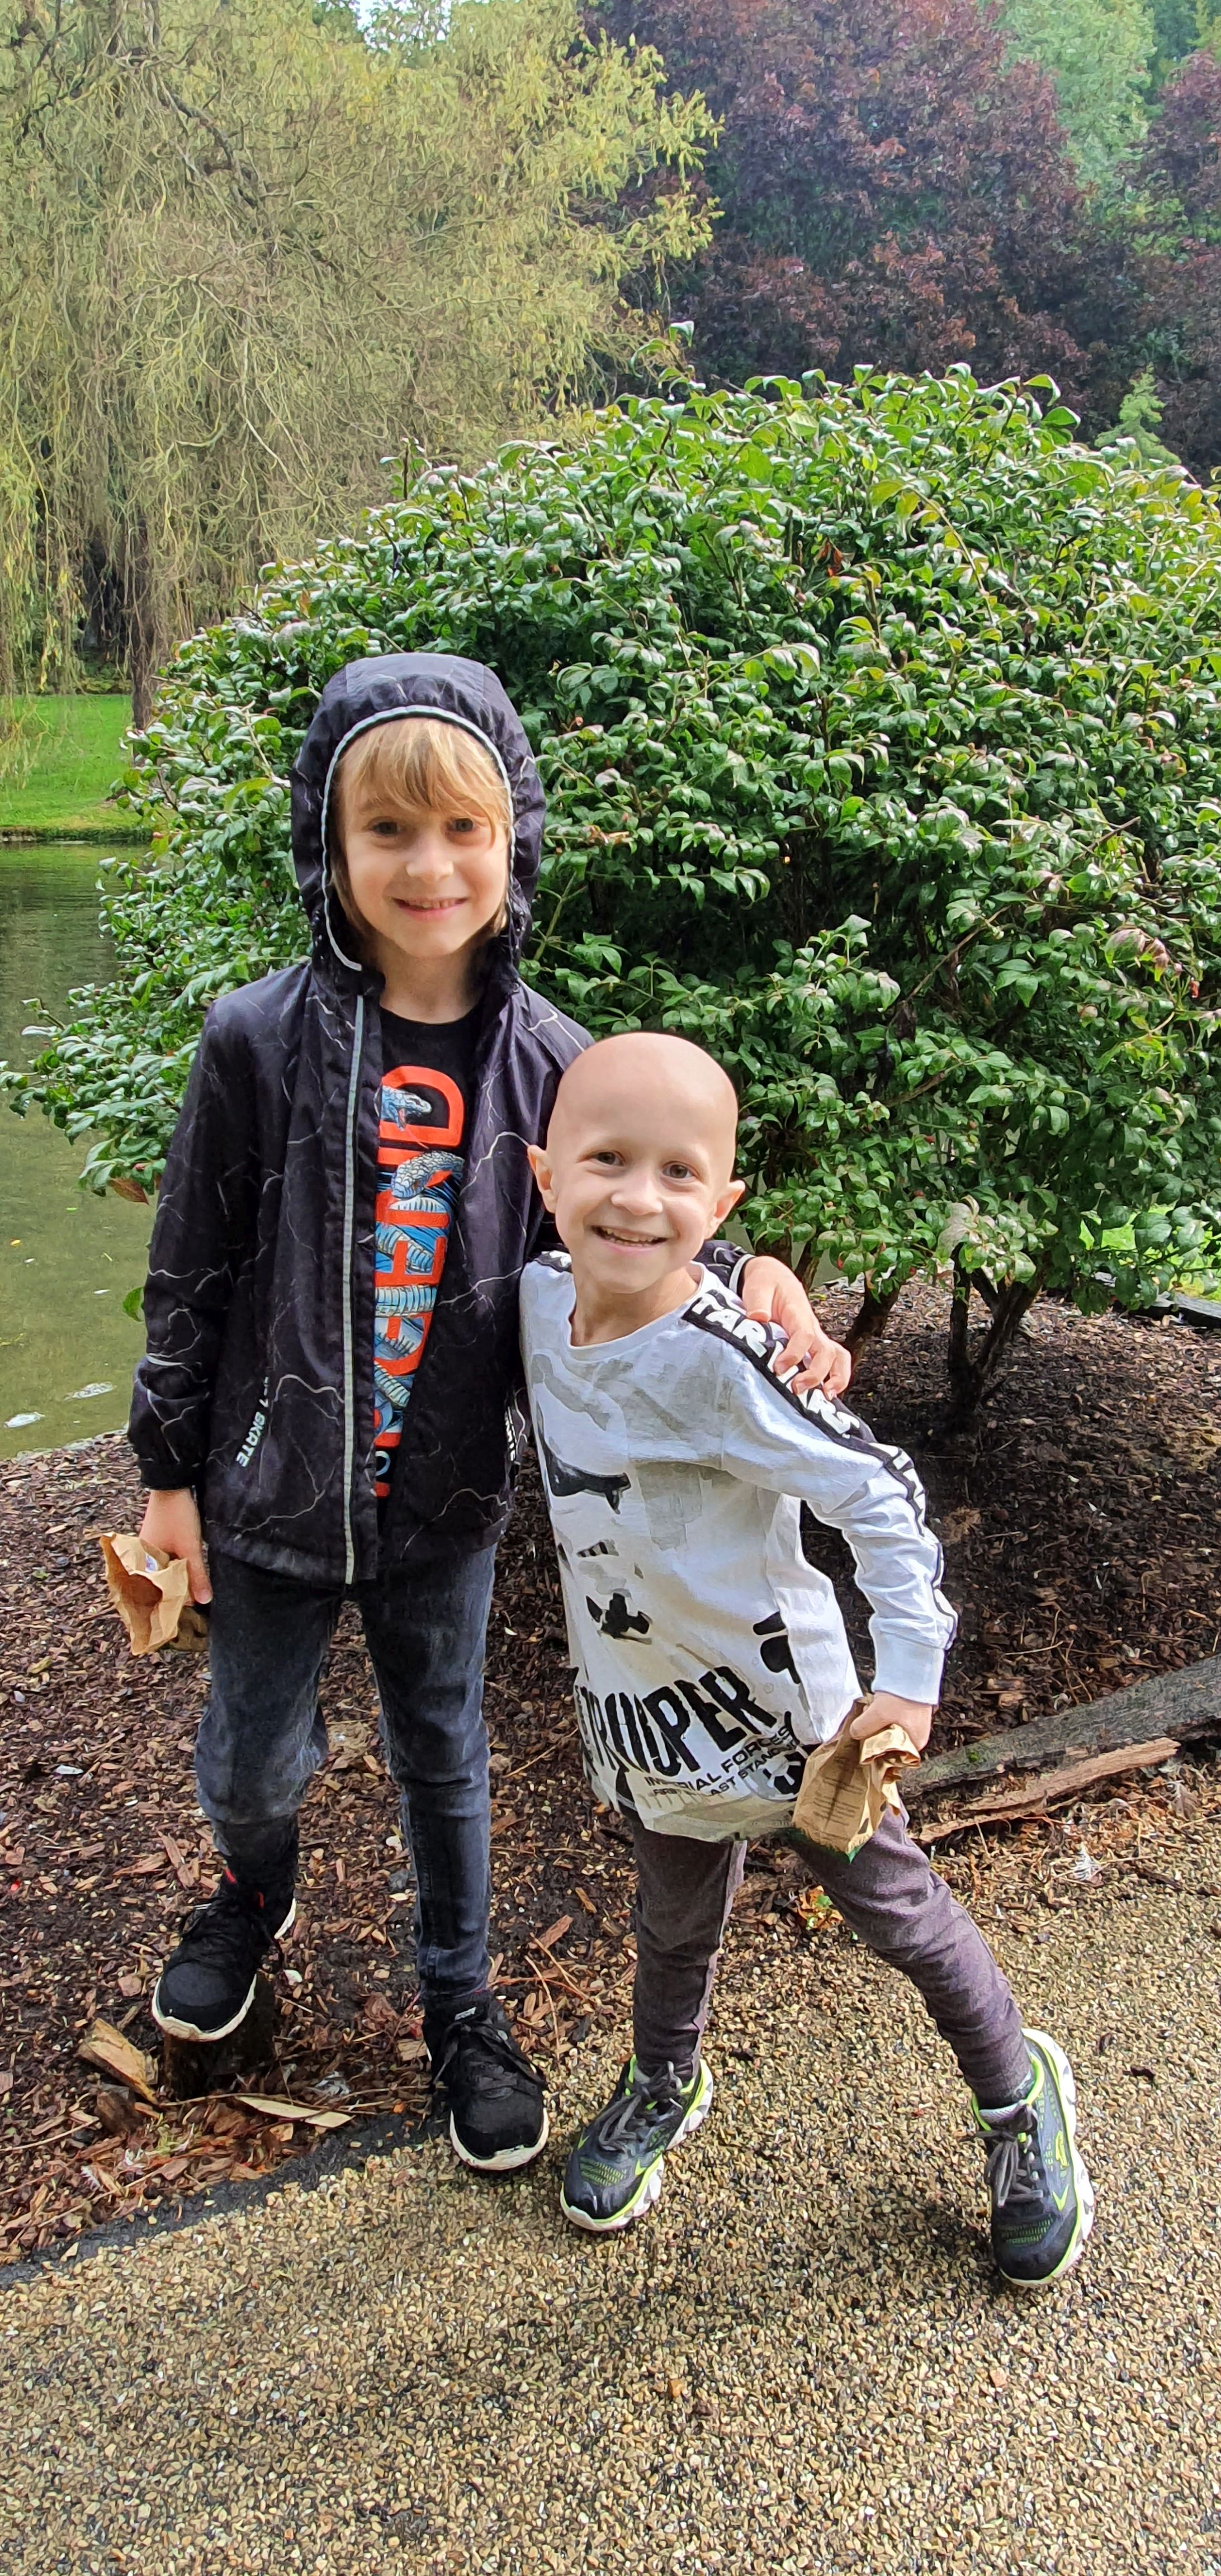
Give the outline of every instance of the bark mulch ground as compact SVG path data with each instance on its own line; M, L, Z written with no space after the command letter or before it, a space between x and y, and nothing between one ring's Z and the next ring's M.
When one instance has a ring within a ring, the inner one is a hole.
M0 1468L0 1704L7 1717L0 1755L0 2264L67 2241L105 2220L264 2174L317 2142L302 2120L249 2109L231 2092L139 2106L104 2086L76 2052L99 2013L152 2053L148 1990L184 1912L211 1888L215 1865L191 1784L191 1745L205 1686L201 1658L173 1653L133 1662L104 1591L97 1530L134 1527L141 1506L125 1443L114 1437ZM1203 1658L1220 1644L1217 1575L1221 1522L1221 1336L1039 1306L974 1437L937 1445L945 1295L912 1289L858 1375L857 1402L877 1431L914 1452L947 1550L947 1586L963 1617L934 1744L941 1747ZM576 1758L558 1585L536 1481L529 1475L503 1556L486 1675L493 1764L497 1976L527 2048L552 2067L602 2023L624 2024L631 1976L630 1889L622 1830L588 1798ZM298 1926L286 1947L268 2063L245 2085L301 2111L422 2116L427 2098L410 1935L411 1891L392 1790L378 1755L373 1687L354 1619L344 1613L323 1693L333 1753L306 1801ZM1030 1824L989 1847L938 1857L953 1882L1019 1924L1038 1920L1037 1907L1085 1902L1118 1869L1174 1884L1199 1821L1221 1805L1221 1773L1203 1756L1141 1785L1104 1789L1052 1827ZM759 1944L846 1938L792 1856L755 1847L732 1944L740 1968ZM810 1548L838 1580L847 1555L821 1531ZM867 1647L864 1606L841 1584L857 1643ZM830 1300L827 1321L843 1327L848 1301Z

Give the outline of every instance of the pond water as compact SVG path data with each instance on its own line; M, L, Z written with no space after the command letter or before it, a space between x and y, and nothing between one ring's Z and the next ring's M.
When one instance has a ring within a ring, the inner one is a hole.
M122 1299L143 1281L152 1210L78 1187L89 1140L70 1141L38 1112L21 1119L0 1101L0 1458L121 1427L126 1420L133 1368L142 1348L142 1325L122 1312ZM110 980L116 961L98 923L98 848L71 844L0 846L0 1058L24 1066L38 1051L38 1041L21 1033L44 1013L56 1014L74 986Z

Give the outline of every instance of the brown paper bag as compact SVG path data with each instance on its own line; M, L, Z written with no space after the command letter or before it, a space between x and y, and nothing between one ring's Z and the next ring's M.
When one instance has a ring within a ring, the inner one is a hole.
M809 1754L792 1821L796 1830L821 1847L845 1854L849 1859L873 1837L886 1807L899 1811L901 1803L897 1780L903 1769L920 1761L920 1754L904 1728L894 1725L865 1740L854 1739L848 1731L864 1703L855 1705L836 1736Z
M182 1560L171 1559L162 1551L149 1551L138 1536L130 1533L100 1534L108 1588L128 1634L132 1653L138 1657L168 1644L192 1651L205 1645L207 1622L190 1600L187 1566Z

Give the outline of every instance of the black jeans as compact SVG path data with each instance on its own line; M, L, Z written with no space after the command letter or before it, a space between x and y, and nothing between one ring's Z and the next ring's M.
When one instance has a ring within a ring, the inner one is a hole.
M482 1712L482 1672L496 1550L459 1555L448 1549L373 1582L352 1587L377 1681L384 1751L396 1786L417 1882L417 1965L423 2001L432 2010L459 2007L486 1991L488 1979L489 1834L488 1747ZM210 1690L197 1741L195 1769L199 1801L236 1876L259 1884L287 1854L300 1801L328 1746L317 1697L333 1630L345 1596L343 1589L315 1589L249 1565L211 1549Z

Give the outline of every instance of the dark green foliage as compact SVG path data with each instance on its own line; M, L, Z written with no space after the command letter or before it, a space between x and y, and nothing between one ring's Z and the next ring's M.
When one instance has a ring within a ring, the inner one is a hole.
M129 788L157 832L155 868L120 864L107 902L123 971L42 1060L29 1088L70 1130L96 1132L90 1174L156 1179L206 1001L303 951L289 855L286 774L322 682L344 659L382 647L450 648L491 662L523 709L548 787L551 816L530 973L593 1029L665 1024L707 1043L739 1081L752 1235L811 1263L828 1253L884 1292L909 1272L949 1260L998 1291L1047 1283L1093 1305L1104 1260L1131 1304L1208 1263L1221 1199L1221 548L1214 504L1176 475L1073 444L1071 415L956 372L942 383L876 378L632 404L595 417L573 447L513 447L476 474L436 473L309 566L275 573L250 616L195 639L177 656Z
M1201 8L1200 0L1151 0L1150 13L1156 46L1155 71L1163 75L1175 64L1195 51L1207 33L1214 13L1210 7Z

